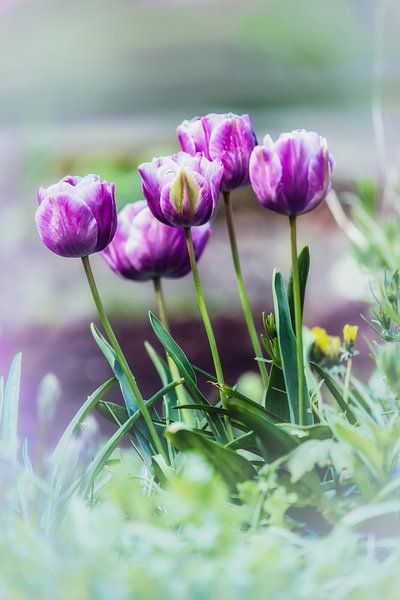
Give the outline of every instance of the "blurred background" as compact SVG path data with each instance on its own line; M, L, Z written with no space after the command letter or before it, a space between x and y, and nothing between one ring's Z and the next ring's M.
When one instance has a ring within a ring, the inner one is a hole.
M338 192L351 189L356 178L382 179L397 162L400 103L398 33L400 25L400 6L396 1L352 0L298 0L0 0L0 308L0 372L6 373L12 355L19 349L24 352L23 403L23 435L35 429L34 398L39 381L49 371L54 371L62 383L63 399L59 425L105 377L107 368L90 335L88 324L95 316L79 260L62 259L48 252L40 243L34 222L37 186L51 184L66 174L96 173L117 184L117 205L142 198L136 166L143 161L178 149L174 128L185 118L209 112L250 112L258 137L296 128L314 129L326 136L337 163L333 184ZM326 206L300 220L300 241L311 245L312 266L305 324L325 326L331 334L339 334L345 322L358 323L368 292L368 281L352 257L348 242L333 220ZM220 210L215 219L213 236L201 263L201 274L223 356L226 377L231 384L244 371L256 369L238 301L223 215ZM274 266L288 273L289 253L287 221L262 210L249 188L234 192L234 209L244 273L255 314L271 307L271 274ZM147 321L147 309L155 309L151 285L130 283L117 279L98 255L92 261L100 290L145 394L155 390L159 383L142 345L144 339L154 340ZM212 368L189 277L164 285L174 334L195 364Z

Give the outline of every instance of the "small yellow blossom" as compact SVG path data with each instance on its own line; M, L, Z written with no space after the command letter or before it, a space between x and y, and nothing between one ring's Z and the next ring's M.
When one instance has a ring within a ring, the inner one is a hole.
M341 342L339 336L331 336L327 333L325 329L319 327L315 327L311 330L315 337L315 346L326 356L332 359L339 357L341 350Z
M347 324L346 324L343 329L343 333L344 343L347 349L351 349L354 345L357 338L358 330L358 326L354 326Z

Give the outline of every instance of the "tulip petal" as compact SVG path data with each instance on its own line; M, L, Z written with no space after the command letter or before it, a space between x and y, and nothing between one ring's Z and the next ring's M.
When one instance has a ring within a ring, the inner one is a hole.
M243 117L233 116L226 118L212 131L209 146L209 154L212 159L221 159L224 169L221 186L223 190L231 190L249 183L249 162L251 153L254 148L256 142L251 126L248 128L248 121L242 121Z
M142 188L144 196L153 215L160 221L166 224L168 224L164 217L160 208L160 194L161 194L158 176L158 164L161 160L157 161L149 162L139 165L138 170L142 178Z
M202 176L194 172L188 173L181 171L173 182L164 186L162 190L161 197L160 208L167 223L174 226L181 227L186 227L200 225L204 223L210 219L214 208L213 202L207 185Z
M311 158L308 170L308 200L307 211L311 210L319 204L326 196L330 187L330 168L329 155L326 143L321 147L318 153Z
M82 257L91 254L96 247L98 235L97 223L91 210L85 202L73 196L62 193L57 195L48 197L43 200L37 210L35 218L40 236L45 245L52 251L64 257Z
M126 278L135 279L136 272L133 268L126 251L126 245L131 233L132 228L136 217L141 211L148 210L146 200L136 202L127 204L118 214L117 229L114 237L110 244L103 250L102 254L107 263L114 272L121 276Z
M317 164L321 165L321 161L315 157L321 153L321 145L322 139L317 133L301 130L281 135L275 145L276 150L279 155L282 166L282 194L292 214L298 214L310 210L316 205L315 203L309 208L310 201L314 198L318 184L323 190L325 179L325 172L323 171L319 184L316 177L318 170L321 177L321 171ZM311 188L309 180L309 168L311 163L315 163L312 169L314 175Z
M94 181L88 180L75 188L78 197L87 203L91 210L98 226L98 238L95 252L102 250L110 243L114 236L117 222L115 200L114 201L115 189L115 184L106 182L99 178Z
M273 141L267 136L264 140L264 145L255 147L251 155L249 169L250 178L253 189L257 197L262 204L271 210L275 210L278 197L277 192L280 185L282 174L282 166L278 156L274 149Z

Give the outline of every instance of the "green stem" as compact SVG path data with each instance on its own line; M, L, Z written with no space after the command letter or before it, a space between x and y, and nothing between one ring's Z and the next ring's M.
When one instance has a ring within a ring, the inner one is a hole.
M347 363L345 378L343 396L343 400L347 405L349 392L352 366L352 356L349 356Z
M116 357L137 401L139 409L147 426L156 448L159 454L161 454L166 461L168 460L164 449L160 439L153 423L148 409L139 389L134 376L130 369L122 350L112 328L103 306L95 281L88 256L82 257L82 261L86 276L100 320L110 343L115 353Z
M153 279L155 294L158 310L160 320L166 330L170 332L169 322L167 316L165 300L162 287L161 280L158 276ZM171 374L172 380L180 380L180 373L175 363L167 351L166 353L167 361ZM178 386L176 390L178 405L183 405L187 404L184 391L182 386ZM190 424L190 420L187 410L179 411L179 412L185 422Z
M203 294L195 256L191 231L190 227L185 229L185 232L193 279L195 290L200 311L208 339L213 360L217 380L221 387L224 385L224 378L218 350L212 326L208 313ZM225 415L225 422L228 434L231 439L233 439L233 435L231 425L229 420ZM225 405L225 395L221 389L220 391L221 404L224 408Z
M303 342L302 337L302 312L300 292L300 286L298 262L297 247L296 215L289 216L290 223L291 245L292 269L295 319L295 327L297 351L298 388L299 394L298 402L299 404L299 425L305 425L305 407L304 386L305 382L304 369Z
M233 218L232 205L229 192L223 192L223 195L227 225L230 243L233 262L241 303L246 323L254 351L257 357L262 357L263 355L259 338L256 329L252 313L246 288L244 282L241 268ZM269 382L269 378L265 363L259 361L258 365L265 388L267 388Z

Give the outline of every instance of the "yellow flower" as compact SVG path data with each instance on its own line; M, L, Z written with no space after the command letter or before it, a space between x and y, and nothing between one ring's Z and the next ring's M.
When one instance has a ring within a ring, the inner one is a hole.
M341 350L341 342L339 337L335 336L331 336L327 333L325 329L319 327L315 327L311 330L315 337L315 346L326 356L330 358L338 358L340 354Z
M354 326L347 324L346 324L343 329L343 333L344 343L347 349L351 349L354 345L357 338L358 330L358 326Z

